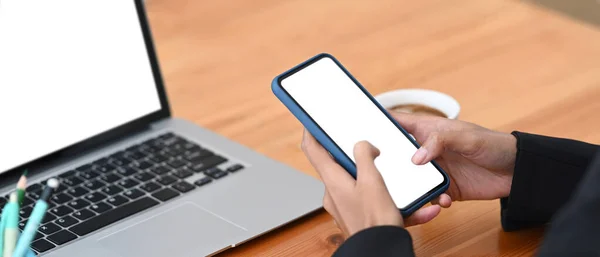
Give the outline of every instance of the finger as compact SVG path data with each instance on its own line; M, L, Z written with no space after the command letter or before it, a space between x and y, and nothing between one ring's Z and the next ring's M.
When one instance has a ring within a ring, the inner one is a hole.
M441 131L437 132L431 133L423 145L416 151L411 160L414 164L421 165L429 162L437 158L447 150L453 151L465 156L471 156L476 154L482 147L485 142L483 137L477 133L454 131Z
M413 113L394 112L390 112L393 118L408 132L412 134L419 130L419 126L431 121L438 119L437 117L421 115L411 114Z
M426 207L416 211L412 215L405 219L405 225L406 227L423 224L428 222L435 218L441 211L441 207L437 205L432 205L427 207Z
M309 161L311 164L319 174L324 183L329 187L336 187L336 185L343 185L347 184L352 185L356 182L343 168L336 163L334 159L330 156L328 151L324 149L316 139L305 130L304 133L302 143L302 148Z
M431 201L431 204L440 206L443 208L448 208L451 206L452 202L452 201L451 197L447 194L444 193L435 199Z
M380 179L381 175L375 165L374 161L376 157L380 154L379 150L367 141L359 141L354 147L354 157L356 162L357 172L357 180L358 182L367 180L372 181L372 179Z

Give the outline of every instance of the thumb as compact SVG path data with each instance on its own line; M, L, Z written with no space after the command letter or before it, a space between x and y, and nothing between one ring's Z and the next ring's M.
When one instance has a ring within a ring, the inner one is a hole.
M374 162L375 158L379 156L380 151L370 143L366 141L360 141L355 145L354 150L354 157L356 162L357 174L357 181L363 181L366 179L379 178L381 175L376 167Z
M431 133L424 143L416 152L412 157L412 161L414 164L421 165L429 162L439 157L446 151L452 151L460 154L466 157L471 156L478 152L482 147L484 143L484 138L477 133L457 131L444 131L438 132Z

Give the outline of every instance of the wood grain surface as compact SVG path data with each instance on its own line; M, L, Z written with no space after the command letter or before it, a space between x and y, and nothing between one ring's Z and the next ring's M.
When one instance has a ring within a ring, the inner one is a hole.
M275 75L320 52L332 53L374 94L401 88L422 88L439 90L455 97L461 105L460 119L502 131L519 130L600 143L600 33L594 27L571 20L556 13L516 1L498 0L468 0L456 1L434 0L411 1L297 0L227 0L211 1L189 0L147 0L149 15L174 116L187 119L213 130L270 157L317 177L299 148L302 129L300 124L271 93L270 82ZM506 233L500 227L498 201L457 202L429 224L410 228L417 256L531 256L541 241L542 229ZM224 253L219 256L330 256L344 239L327 213L319 212Z

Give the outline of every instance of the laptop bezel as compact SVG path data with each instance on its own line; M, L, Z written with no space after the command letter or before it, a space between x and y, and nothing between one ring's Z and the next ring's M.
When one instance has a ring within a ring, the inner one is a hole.
M26 169L33 173L37 173L37 169L62 161L79 153L85 152L95 148L108 142L112 142L131 134L148 128L150 124L163 119L171 117L171 113L157 56L155 50L155 46L152 37L146 11L143 0L133 0L135 3L136 11L143 34L148 56L150 61L156 88L160 101L161 108L157 111L153 112L101 133L97 134L58 150L18 166L5 171L0 171L0 181L5 180L11 180L22 173Z

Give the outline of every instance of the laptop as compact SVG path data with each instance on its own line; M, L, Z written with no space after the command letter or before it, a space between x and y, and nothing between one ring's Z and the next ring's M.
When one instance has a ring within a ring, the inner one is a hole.
M564 0L525 0L525 2L530 2L548 9L553 10L568 17L596 26L600 26L600 0L576 0L572 1Z
M0 0L0 205L4 205L18 178L25 169L29 171L29 181L25 201L20 212L22 230L47 179L57 177L62 182L51 198L51 206L32 245L33 250L41 256L131 257L196 256L212 255L250 240L320 208L324 188L318 180L293 169L188 121L171 117L169 106L142 1L107 0L103 1L38 1Z

